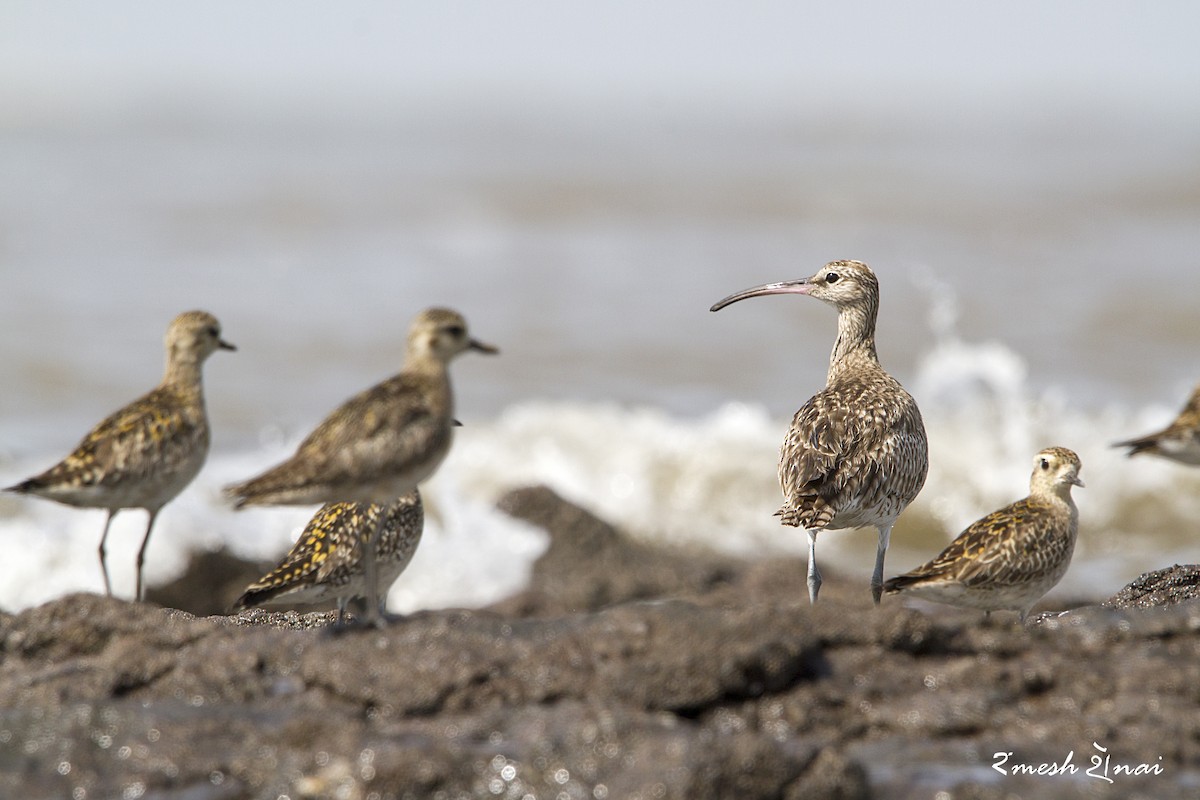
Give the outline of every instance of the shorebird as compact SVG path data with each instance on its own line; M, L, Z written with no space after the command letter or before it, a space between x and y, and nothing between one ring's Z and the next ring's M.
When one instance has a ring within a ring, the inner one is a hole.
M498 349L469 337L464 317L448 309L430 308L418 315L410 327L402 372L350 398L323 420L287 461L250 480L225 488L239 509L249 505L299 505L346 502L388 504L413 490L433 473L448 452L455 423L447 363L467 349L493 355ZM380 533L378 524L363 554L367 623L378 627L385 621L372 600L380 595L375 554Z
M1188 465L1200 466L1200 384L1193 391L1187 403L1173 422L1162 430L1142 437L1114 443L1114 447L1129 447L1128 457L1143 453L1154 455Z
M195 478L206 458L211 438L202 389L202 364L216 349L237 349L221 338L218 320L205 311L188 311L174 318L166 332L166 371L158 387L106 418L92 429L68 457L42 473L5 490L35 495L73 506L108 510L99 548L99 557L107 595L113 595L106 562L106 542L112 518L122 509L142 508L150 515L136 559L136 598L144 598L143 566L147 546L158 512Z
M1085 486L1078 474L1082 463L1072 450L1052 446L1035 455L1029 495L973 523L933 560L903 575L890 579L884 586L885 593L903 593L933 601L990 612L996 610L1017 610L1023 623L1034 604L1060 581L1069 566L1077 536L1078 512L1071 495L1071 486Z
M819 531L872 526L878 529L878 546L871 586L874 603L879 604L884 562L894 521L922 489L928 469L927 438L916 402L878 362L874 336L879 300L878 279L862 261L832 261L809 278L762 285L733 294L710 307L712 312L749 297L789 293L809 295L838 309L838 335L830 357L826 387L807 401L796 413L781 449L778 471L785 504L776 513L785 525L805 528L809 540L808 585L810 601L815 603L822 582L814 551Z
M384 613L387 591L411 561L421 537L424 519L422 502L418 491L414 490L386 506L358 503L333 503L322 506L311 519L295 545L278 566L246 589L234 604L234 613L253 606L321 603L333 599L338 603L337 624L344 624L346 608L352 598L363 597ZM376 553L380 595L369 598L365 579L364 548L376 528L379 532Z

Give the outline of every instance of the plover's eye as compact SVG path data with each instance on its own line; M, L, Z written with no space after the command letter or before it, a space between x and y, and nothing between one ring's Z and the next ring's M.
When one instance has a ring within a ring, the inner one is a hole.
M215 327L208 327L207 332L211 337L216 338L220 338L220 331Z
M840 279L840 275L835 272L829 272L826 276L826 282L830 284L836 283Z
M457 325L452 325L445 328L446 333L455 338L460 338L465 335L465 328Z
M1050 464L1048 460L1043 458L1041 461L1041 467L1043 470L1047 470L1050 468Z

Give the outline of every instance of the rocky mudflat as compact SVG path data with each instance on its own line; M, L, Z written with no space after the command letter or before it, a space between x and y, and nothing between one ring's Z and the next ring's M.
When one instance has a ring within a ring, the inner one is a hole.
M416 613L380 631L329 632L330 613L248 612L236 617L206 616L79 593L0 620L0 798L226 800L245 798L614 798L1194 798L1200 795L1200 588L1196 567L1174 567L1142 577L1107 604L1081 607L1021 625L1002 613L985 626L979 614L943 607L871 606L867 584L828 575L819 606L807 605L803 562L783 558L757 562L657 548L636 541L542 487L512 492L500 502L505 511L548 529L552 540L526 591L490 608Z

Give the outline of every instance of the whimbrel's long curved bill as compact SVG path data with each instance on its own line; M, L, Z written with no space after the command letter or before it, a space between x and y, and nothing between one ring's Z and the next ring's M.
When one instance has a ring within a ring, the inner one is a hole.
M747 289L733 294L717 302L709 310L714 312L738 301L752 297L779 294L793 293L798 294L808 294L811 287L808 279L803 279L771 283Z

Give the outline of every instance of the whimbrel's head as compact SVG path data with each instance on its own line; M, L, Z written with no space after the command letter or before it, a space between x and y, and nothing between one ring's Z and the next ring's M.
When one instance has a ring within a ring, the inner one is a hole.
M1065 497L1069 495L1071 486L1085 487L1079 476L1081 462L1077 454L1069 449L1061 447L1049 447L1038 453L1034 459L1034 466L1030 481L1030 494L1053 494Z
M209 312L196 310L182 313L173 320L167 330L165 341L169 363L179 364L186 363L201 363L217 349L236 350L235 346L221 338L220 322Z
M741 291L727 297L713 305L710 310L717 311L731 304L750 297L791 293L808 295L825 302L839 309L865 305L876 308L878 301L878 282L872 270L863 262L851 260L829 262L810 278L767 284Z
M408 333L408 353L418 358L433 358L444 363L468 349L487 354L494 354L499 352L497 348L474 339L470 337L464 317L453 310L442 308L430 308L420 313L413 322Z

